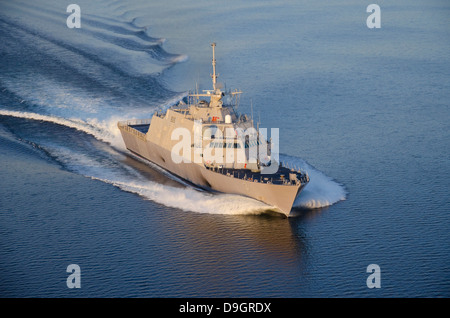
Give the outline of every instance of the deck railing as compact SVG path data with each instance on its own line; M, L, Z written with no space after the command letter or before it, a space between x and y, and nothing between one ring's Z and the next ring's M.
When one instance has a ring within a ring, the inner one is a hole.
M119 128L132 134L143 140L147 139L145 138L146 134L138 130L131 127L130 125L142 125L149 124L151 120L147 119L138 119L134 120L131 120L119 122L118 125Z
M205 168L212 171L225 175L229 177L236 178L248 181L263 183L272 184L283 185L287 185L298 184L299 181L304 184L309 182L309 177L306 173L298 171L291 173L295 173L297 178L296 181L291 181L288 174L292 171L286 170L284 174L280 173L269 175L265 175L258 173L254 173L249 170L239 169L231 169L218 166L205 165Z

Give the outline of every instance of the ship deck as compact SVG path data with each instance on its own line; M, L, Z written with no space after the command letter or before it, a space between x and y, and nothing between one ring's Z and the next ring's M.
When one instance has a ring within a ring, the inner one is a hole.
M276 173L268 174L263 174L260 172L254 172L250 170L246 169L239 169L225 168L208 166L204 165L207 169L231 177L254 182L267 183L282 185L292 185L296 182L290 180L290 173L296 173L298 180L302 183L308 183L308 176L304 173L297 171L292 171L291 169L284 167L280 165L278 170Z
M137 130L142 133L146 134L148 132L150 125L151 124L130 124L132 125L127 125L130 127L136 130Z

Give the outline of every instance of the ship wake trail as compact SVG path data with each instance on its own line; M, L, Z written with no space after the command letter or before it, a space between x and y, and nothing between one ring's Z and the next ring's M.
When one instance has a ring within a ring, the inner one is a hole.
M197 190L189 186L183 187L175 187L164 185L151 181L126 175L120 175L98 176L90 175L94 179L100 180L113 185L125 191L137 194L146 199L171 207L186 211L202 213L244 215L253 214L261 214L273 210L274 208L262 202L246 197L232 194L212 193ZM310 209L314 209L326 207L345 199L346 193L344 187L311 166L299 158L290 157L291 162L301 166L303 170L307 171L310 176L310 183L299 196L294 204L294 208Z
M90 124L78 119L68 119L31 113L0 110L0 116L18 118L24 120L32 120L35 124L34 128L18 132L24 139L36 144L48 155L59 163L67 170L117 187L124 191L137 194L143 198L173 208L200 213L227 214L260 214L272 210L271 206L250 198L232 194L211 193L198 190L184 183L179 186L173 186L162 184L148 178L128 164L123 161L129 155L124 155L124 148L117 131L111 129L116 120L111 120L111 125L95 122ZM325 207L345 199L345 191L343 187L299 158L285 155L280 155L281 160L291 166L297 166L310 174L310 182L294 203L294 207L308 209ZM56 125L49 131L57 130L61 140L35 139L34 133L40 129L39 122L45 122ZM138 161L180 183L180 180L149 162L132 157ZM77 138L84 136L86 146L79 148L75 148L68 138ZM70 129L64 133L57 126L62 126ZM92 142L88 137L101 142L101 146ZM81 133L75 136L73 130L77 130Z
M49 0L52 5L38 6L23 1L3 2L0 14L0 39L4 43L0 47L0 122L11 130L19 140L26 141L44 151L52 160L56 160L63 168L78 174L113 185L125 191L137 194L143 198L174 208L202 213L239 214L258 214L273 208L253 199L237 195L202 192L184 184L166 183L157 182L129 164L130 155L124 155L125 148L116 125L121 118L150 118L153 112L162 105L173 105L187 94L172 92L160 83L159 73L172 65L185 60L185 55L168 53L161 47L165 39L149 36L146 26L139 26L130 14L123 14L131 22L90 14L83 14L83 26L74 38L72 30L65 27L65 16L55 9L54 3ZM310 175L311 180L295 203L295 207L308 208L325 207L346 198L343 187L299 158L285 156L284 160L299 166ZM145 164L152 169L160 172L162 170L149 163ZM165 172L163 173L176 181L180 180Z
M88 124L78 119L67 119L25 112L18 112L6 110L0 110L0 118L10 118L9 123L14 129L15 133L21 140L37 146L45 155L58 163L66 170L113 185L125 191L137 194L144 198L166 206L201 213L238 214L246 214L259 213L268 209L267 205L252 199L236 195L220 194L213 194L195 189L185 183L180 183L179 179L164 171L149 162L136 160L161 174L172 179L174 186L159 183L150 179L135 168L124 162L129 156L124 154L123 144L118 147L111 144L116 139L109 129L108 125L94 123ZM12 122L11 118L16 118L17 122ZM43 128L42 122L49 124ZM40 135L45 129L44 136ZM22 121L27 121L27 125Z
M115 180L96 178L102 181L116 186L125 191L135 193L146 199L171 207L186 211L190 211L200 213L225 214L262 214L270 208L264 203L237 195L225 194L214 194L205 192L201 192L189 187L183 188L172 187L163 185L153 182L140 182L133 180Z
M0 74L0 88L20 98L20 105L13 110L21 110L62 117L76 117L84 119L89 116L101 117L110 111L123 112L123 110L141 112L145 108L155 106L178 94L167 89L161 82L159 75L167 68L186 59L184 55L167 53L162 47L163 39L150 37L145 30L127 22L84 14L83 27L75 31L65 27L65 17L60 11L52 10L53 6L33 6L33 4L16 1L3 3L0 13L0 38L4 44L0 48L0 63L2 67ZM10 107L5 102L3 107Z

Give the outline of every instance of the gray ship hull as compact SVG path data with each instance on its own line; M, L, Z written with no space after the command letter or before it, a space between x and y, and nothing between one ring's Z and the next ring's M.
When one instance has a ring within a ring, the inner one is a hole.
M289 216L294 200L307 183L293 184L288 185L258 182L235 177L232 175L228 175L208 169L203 165L191 162L185 162L177 163L173 162L170 151L148 140L148 135L141 132L125 124L119 124L118 126L121 132L126 148L132 152L157 165L177 176L203 188L221 192L241 195L256 199L269 205L268 210L272 210L283 214Z

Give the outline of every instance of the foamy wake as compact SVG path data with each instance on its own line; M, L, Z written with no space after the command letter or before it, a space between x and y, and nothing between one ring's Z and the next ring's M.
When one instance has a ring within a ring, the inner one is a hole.
M101 181L117 187L125 191L137 194L145 199L153 201L166 206L176 208L187 211L192 211L200 213L237 214L258 214L271 208L260 201L238 195L213 193L197 190L186 184L186 187L176 187L165 185L149 180L132 167L121 162L122 154L112 151L105 159L105 153L99 158L96 154L84 153L79 152L66 147L50 145L45 145L44 148L50 153L70 171L83 175L92 179ZM169 176L176 181L178 178ZM153 167L153 164L148 164Z
M233 194L214 194L197 190L190 187L179 188L160 184L146 179L136 170L120 162L118 153L112 155L106 163L87 153L80 153L65 147L51 148L46 147L48 151L71 170L84 176L111 184L125 191L135 193L146 199L171 207L183 210L204 213L233 214L258 214L274 208L256 200ZM325 207L346 199L346 192L343 186L339 184L300 158L280 154L280 160L290 167L298 167L309 174L311 180L294 203L294 207L309 209ZM123 143L116 125L118 119L113 117L104 121L93 119L85 121L75 118L69 119L27 112L0 110L0 115L50 122L82 131L93 136L99 140L110 144L114 154L114 149L124 150ZM156 168L152 164L148 163L151 167Z
M301 158L284 155L280 155L280 159L282 162L290 167L297 167L307 172L310 178L310 182L306 186L294 202L294 207L312 209L325 207L346 199L346 191L343 186L313 167Z
M111 178L94 178L116 186L125 191L135 193L145 198L167 206L176 208L187 211L192 211L200 213L235 214L259 214L274 208L257 200L238 195L230 194L220 194L198 191L190 187L182 188L171 187L146 180L147 181L126 180L129 178L119 178L115 180ZM294 203L294 207L308 209L314 209L328 206L345 199L345 191L343 187L319 171L310 168L307 172L310 174L310 182L303 191Z
M177 208L186 211L192 211L200 213L233 214L258 214L268 210L270 206L255 200L237 195L229 194L215 194L198 191L192 188L179 188L163 185L149 181L142 182L130 181L116 181L105 179L94 178L113 185L125 191L135 193L146 199L151 200L169 207Z
M93 136L97 139L101 141L113 144L120 144L116 141L120 135L118 129L114 129L114 127L117 123L117 119L113 118L103 121L99 121L96 119L89 119L86 121L76 118L62 118L57 116L43 115L35 113L18 111L4 110L0 110L0 116L7 116L49 122L68 127L81 131Z

